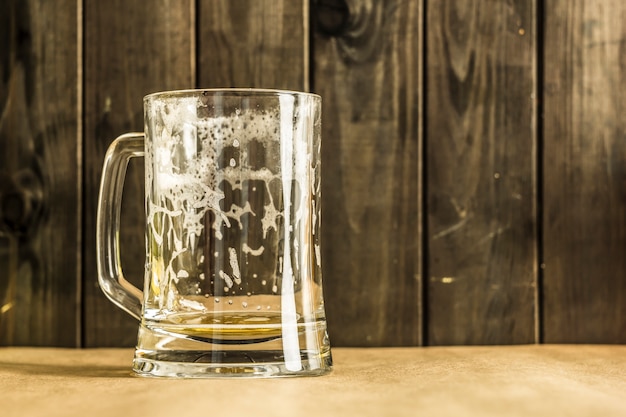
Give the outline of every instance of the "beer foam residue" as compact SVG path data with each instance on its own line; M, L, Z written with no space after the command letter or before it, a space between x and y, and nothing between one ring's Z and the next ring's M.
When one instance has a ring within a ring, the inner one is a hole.
M181 286L180 281L190 276L188 272L181 273L189 264L188 259L205 259L203 254L196 256L199 246L206 243L206 227L211 227L214 239L223 240L223 229L235 228L243 230L242 216L247 215L260 219L263 237L267 238L270 231L280 233L283 211L270 188L272 182L278 181L284 190L292 181L310 187L311 154L303 141L294 141L293 160L281 163L281 141L293 141L293 115L287 120L281 120L279 108L265 111L238 109L229 114L201 117L202 112L207 110L197 97L184 97L162 102L152 102L148 118L154 121L148 133L150 142L146 148L146 201L148 216L147 221L152 238L157 245L167 247L171 252L169 259L164 258L164 281ZM216 275L224 284L224 291L233 290L242 282L240 263L242 256L260 257L266 250L265 246L250 247L246 241L237 248L228 246L228 261L229 271L219 270ZM228 183L231 190L242 190L244 182L255 184L250 189L256 193L258 184L264 184L265 202L261 213L255 212L249 201L231 203L229 207L224 207L227 199L224 183ZM298 211L291 214L296 219L288 219L291 224L306 214L307 192L301 192L297 203ZM179 291L161 282L161 294L169 293L159 301L161 309L172 302L172 291ZM283 259L278 260L282 273ZM272 292L279 291L275 283Z

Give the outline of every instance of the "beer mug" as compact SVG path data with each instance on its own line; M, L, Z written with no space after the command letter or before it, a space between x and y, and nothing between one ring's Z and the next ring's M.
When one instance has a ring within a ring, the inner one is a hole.
M98 204L97 233L97 257L100 287L111 301L140 321L133 368L139 375L175 377L210 377L214 376L263 377L324 374L331 370L332 362L323 301L320 249L320 158L321 98L313 94L278 90L226 89L173 91L150 94L144 98L145 133L120 135L110 146L105 158ZM140 156L145 158L146 261L143 291L125 280L120 263L119 220L124 178L129 159Z

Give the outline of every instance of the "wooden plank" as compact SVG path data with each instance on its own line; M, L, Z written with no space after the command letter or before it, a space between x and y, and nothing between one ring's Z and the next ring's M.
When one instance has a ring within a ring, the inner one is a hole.
M383 346L418 345L422 343L421 313L421 206L421 94L421 2L377 2L370 6L356 1L349 17L318 15L320 28L328 30L327 22L344 21L346 26L330 28L337 35L331 38L318 31L314 40L314 90L323 97L323 225L322 230L325 297L331 343L336 346ZM315 13L342 13L332 9Z
M309 69L308 64L308 2L304 0L200 0L198 13L199 19L198 57L199 67L198 78L200 88L240 87L273 88L299 90L308 90Z
M551 343L626 343L626 257L623 252L626 245L626 201L624 167L626 163L626 147L624 141L626 104L624 100L626 64L624 60L626 43L626 3L620 0L589 0L577 1L558 0L545 3L545 103L544 156L545 160L544 217L544 341Z
M429 279L427 292L428 344L489 344L530 343L536 340L535 312L536 264L536 186L535 169L536 147L536 107L534 96L536 90L535 51L536 2L532 0L515 0L504 2L471 2L459 0L428 1L426 21L427 25L426 139L428 234L428 269Z
M529 345L515 346L400 348L334 348L333 353L337 366L333 374L319 378L285 378L280 380L220 379L193 381L178 379L133 378L128 374L133 355L132 349L61 349L9 348L0 350L0 399L5 417L55 417L80 416L99 417L147 415L166 416L287 416L308 417L331 416L386 417L413 417L422 415L430 417L556 417L623 417L626 413L626 346L559 346ZM233 401L233 391L245 395L245 401ZM203 401L184 401L184 413L180 412L183 399L207 398Z
M84 241L85 245L84 291L85 303L85 346L129 346L135 344L138 323L107 300L98 287L95 257L95 228L96 204L102 164L106 148L117 135L130 131L143 131L142 96L151 92L194 87L195 80L195 2L190 0L174 1L131 2L119 0L108 2L84 0L85 14L85 145L84 149L85 213ZM127 178L123 205L121 238L122 262L126 276L142 288L145 261L143 175L142 162L132 163Z
M75 1L65 0L54 2L42 0L19 1L11 0L0 3L0 345L61 346L76 346L78 342L79 320L79 235L80 215L77 186L80 182L76 154L81 140L79 129L79 88L77 68L79 35L77 28L79 12Z

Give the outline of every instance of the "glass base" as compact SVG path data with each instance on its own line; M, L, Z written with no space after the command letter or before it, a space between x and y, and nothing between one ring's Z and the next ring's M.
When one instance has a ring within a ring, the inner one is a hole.
M137 375L149 377L198 378L232 377L257 378L308 376L317 376L329 373L332 369L332 359L330 349L321 354L317 353L309 354L305 351L301 351L299 357L286 360L282 351L231 350L227 351L147 351L137 349L133 363L133 369Z

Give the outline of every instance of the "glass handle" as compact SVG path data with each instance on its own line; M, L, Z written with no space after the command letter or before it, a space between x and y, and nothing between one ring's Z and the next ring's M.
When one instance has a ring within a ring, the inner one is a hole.
M128 164L131 158L144 156L144 133L129 133L120 136L112 142L107 151L104 162L98 202L96 241L98 276L99 284L105 295L115 304L139 320L141 315L141 310L143 295L142 291L126 280L123 275L120 258L119 235L121 203L123 187Z

